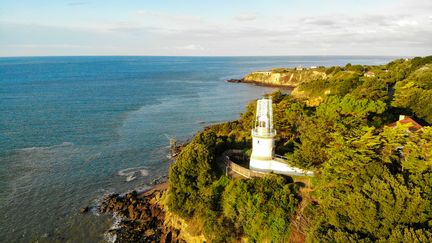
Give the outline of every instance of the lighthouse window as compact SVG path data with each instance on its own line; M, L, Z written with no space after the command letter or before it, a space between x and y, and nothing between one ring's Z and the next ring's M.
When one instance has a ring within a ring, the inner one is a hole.
M259 140L257 142L259 145Z

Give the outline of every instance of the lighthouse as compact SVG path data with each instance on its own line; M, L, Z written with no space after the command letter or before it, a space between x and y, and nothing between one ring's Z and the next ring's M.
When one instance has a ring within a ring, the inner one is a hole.
M257 101L256 116L253 129L252 130L252 152L250 160L250 169L258 171L272 171L272 162L274 154L274 150L275 144L274 139L276 135L276 131L273 127L272 100L271 98L262 98Z

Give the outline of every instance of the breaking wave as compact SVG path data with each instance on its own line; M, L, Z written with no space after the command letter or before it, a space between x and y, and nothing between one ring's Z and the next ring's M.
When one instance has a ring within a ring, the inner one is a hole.
M148 167L143 166L139 167L127 168L119 171L117 175L126 177L125 180L127 182L133 181L134 180L139 176L145 177L149 175Z

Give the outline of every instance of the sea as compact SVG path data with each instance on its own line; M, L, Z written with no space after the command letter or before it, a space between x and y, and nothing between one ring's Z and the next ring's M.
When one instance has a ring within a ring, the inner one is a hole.
M237 119L247 103L277 89L244 84L226 83L227 79L240 78L252 71L283 67L344 65L349 64L385 64L396 57L358 56L294 56L272 57L164 57L132 56L79 56L75 57L0 57L0 242L104 242L110 240L105 233L115 223L112 216L98 214L94 207L108 194L148 189L153 181L166 175L170 164L169 153L169 138L176 138L179 143L189 140L198 131L209 125ZM81 214L79 208L92 205L91 213Z

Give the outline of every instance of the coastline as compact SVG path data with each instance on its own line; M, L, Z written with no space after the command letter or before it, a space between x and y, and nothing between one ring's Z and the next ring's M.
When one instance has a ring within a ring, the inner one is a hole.
M100 214L110 214L113 219L113 223L111 227L105 231L104 238L109 242L186 242L180 238L181 230L172 225L180 226L184 223L179 219L175 218L164 204L164 195L169 186L168 175L168 170L165 174L153 180L147 189L140 191L135 190L123 193L113 193L104 197L100 203L96 205L96 211ZM175 146L172 152L171 161L175 161L176 156L180 153L181 149L189 143L190 138L179 145ZM80 213L84 214L90 212L90 206L80 208Z
M203 235L196 235L189 233L190 229L186 220L172 213L164 203L166 193L169 187L168 170L165 174L153 180L147 189L140 191L135 190L124 193L113 193L105 197L96 207L97 212L101 214L111 214L113 218L113 224L110 229L105 230L105 238L110 242L200 242L207 241ZM289 91L291 92L296 86L281 85L266 83L255 81L247 81L241 79L239 80L227 80L227 82L249 84L261 87L271 87ZM173 161L184 147L189 144L195 135L175 147L175 151L171 158ZM80 208L81 213L87 213L89 207ZM206 126L202 130L210 129L210 126Z
M85 237L92 241L98 240L111 225L111 216L106 214L98 218L97 213L90 213L84 216L79 214L80 207L98 204L107 193L124 193L135 188L140 191L151 191L156 183L153 179L167 172L167 162L163 167L158 165L158 160L166 160L166 152L148 153L146 149L152 149L153 134L160 135L165 132L182 138L191 134L193 129L223 121L236 119L238 113L246 111L240 103L252 99L265 89L258 87L268 85L233 85L222 82L229 77L240 77L244 70L259 69L252 66L242 65L228 65L228 69L216 69L201 78L203 85L211 84L216 81L220 87L208 86L197 96L178 90L178 95L163 98L162 104L152 105L137 112L128 112L129 116L121 117L121 123L127 121L128 128L121 127L122 131L130 131L121 135L122 143L115 143L108 147L94 142L107 137L118 142L119 127L115 126L111 132L109 124L117 121L117 117L106 116L106 109L101 109L98 101L94 111L85 115L106 117L106 122L98 124L98 129L93 131L84 144L77 140L71 132L71 139L64 139L59 132L76 123L58 123L65 117L72 117L80 102L68 105L67 100L60 99L52 112L53 116L46 117L47 121L57 125L51 127L49 133L43 133L45 127L34 126L25 140L28 146L24 146L19 138L25 134L10 135L16 143L3 144L6 152L11 147L23 145L24 148L40 148L7 153L2 159L11 165L4 168L14 177L4 179L6 183L16 184L22 193L8 193L13 188L8 185L5 189L2 231L6 241L41 239L63 239L80 242ZM120 169L139 166L146 162L147 157L151 159L151 164L156 166L147 168L150 173L146 176L137 175L136 180L128 181L117 175ZM14 112L16 122L7 124L19 124L21 118L31 121L44 117L44 112L37 116L31 110ZM60 90L70 90L74 82L59 86L54 82L48 82L44 87L60 97L68 97ZM50 72L56 69L60 70L53 78L63 79L68 77L68 72L64 72L63 65L59 65L54 69L46 69ZM93 119L85 119L90 122L80 123L80 132L93 127ZM127 73L129 69L125 69L124 76L119 76L119 80L125 83L125 87L137 87L129 84ZM116 85L112 90L103 90L106 94L113 97L118 94L119 89ZM116 114L130 104L117 103L115 111L109 114ZM178 83L193 90L195 83L189 88L189 82L181 82L184 76L178 75L179 79ZM205 105L188 110L191 100ZM181 111L190 119L180 120L174 111ZM84 70L88 63L81 64L77 63L77 71ZM268 60L255 65L283 66L281 64L267 64ZM139 88L145 90L154 88L143 83ZM38 81L22 76L23 80L30 83ZM160 130L147 124L163 124ZM28 72L27 64L16 67ZM38 139L38 134L46 134L46 140ZM217 115L208 116L205 110L210 110ZM170 75L171 69L161 71L166 75ZM89 75L97 74L99 69L95 68ZM57 146L70 142L74 146ZM80 101L81 90L75 90ZM44 73L35 69L35 73L42 76ZM20 92L19 85L14 85L13 88ZM31 183L34 179L44 183ZM192 77L185 76L185 80L192 80ZM161 140L166 146L166 141L163 136ZM25 165L26 171L18 170ZM213 74L221 78L216 79L212 78ZM150 65L149 70L158 69ZM32 116L21 116L21 114L32 114ZM163 93L157 93L161 97L165 97ZM101 75L102 79L110 75ZM14 107L11 102L7 107ZM111 108L114 103L107 103ZM47 145L39 144L40 140ZM134 98L131 102L139 102ZM181 129L177 128L181 121ZM289 63L284 58L283 63ZM48 184L52 190L47 190ZM153 173L152 168L158 169ZM70 176L64 177L65 172ZM76 62L65 58L69 62ZM80 231L85 233L75 234ZM96 93L95 98L99 99Z
M197 235L190 232L192 226L184 219L170 211L165 204L166 195L170 182L166 181L155 185L147 190L140 192L133 191L125 194L111 194L105 197L97 207L97 211L101 214L111 214L113 218L113 225L104 233L104 238L109 242L160 242L164 243L175 242L207 242L206 238L202 235Z
M265 82L257 81L252 81L246 80L243 78L239 79L232 79L226 80L226 82L231 83L235 83L248 84L263 87L279 88L281 89L293 91L297 86L292 85L274 84Z
M163 204L163 195L168 187L168 181L164 181L151 187L147 190L140 192L134 191L124 194L111 194L105 197L97 207L97 211L102 214L112 214L114 222L111 228L106 231L105 238L112 242L169 242L176 241L178 236L178 231L173 228L165 224L165 217L167 213Z
M142 194L142 196L146 196L150 195L156 191L166 191L168 189L169 183L168 181L164 181L154 185L150 188L149 189L142 192L139 194Z

